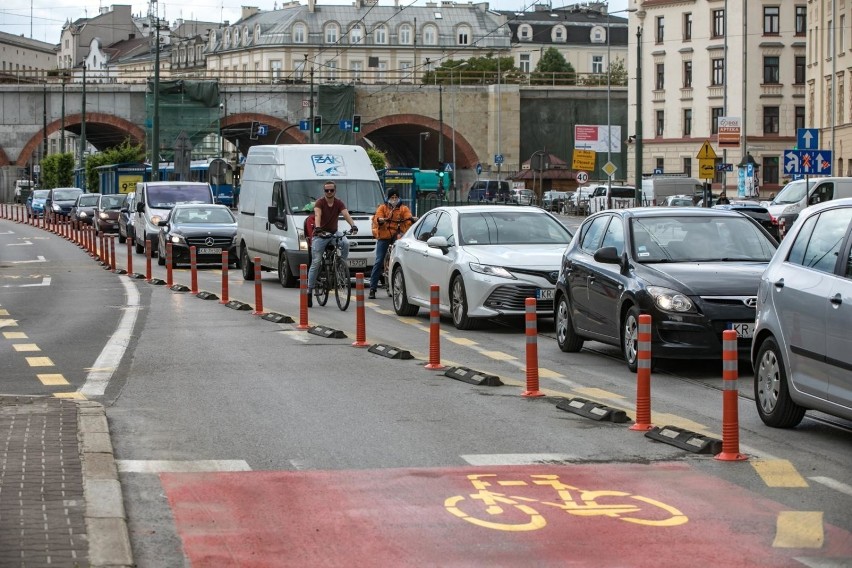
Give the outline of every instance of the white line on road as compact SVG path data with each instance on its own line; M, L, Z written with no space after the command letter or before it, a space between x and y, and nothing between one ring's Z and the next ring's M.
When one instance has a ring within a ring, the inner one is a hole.
M42 281L40 283L28 284L7 284L2 286L3 288L24 287L31 287L50 286L52 281L51 277L42 277Z
M511 465L527 465L556 462L574 461L576 457L569 454L545 453L540 454L483 454L461 455L461 458L471 465L476 466Z
M21 243L10 243L6 245L8 246L24 246L33 245L33 243L29 240L25 240L25 242Z
M92 366L92 371L88 373L86 380L79 392L88 397L95 396L102 396L108 383L119 364L129 344L139 309L139 293L134 283L127 279L122 278L121 281L125 289L127 300L127 306L124 310L116 330L107 342L99 356Z
M16 264L35 263L39 263L46 262L46 261L45 257L39 255L38 257L37 255L37 260L28 260L14 261L10 261L10 264Z
M173 460L116 460L118 471L125 473L182 473L252 471L246 461L242 460L195 460L191 461Z
M846 484L828 477L816 476L807 478L811 480L826 486L847 495L852 496L852 486Z

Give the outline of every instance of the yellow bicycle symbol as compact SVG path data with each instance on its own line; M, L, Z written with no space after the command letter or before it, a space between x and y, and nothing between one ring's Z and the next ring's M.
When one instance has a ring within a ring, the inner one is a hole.
M600 490L596 491L584 490L562 483L557 475L530 475L533 486L551 486L559 496L560 502L550 502L527 497L495 492L489 489L493 485L484 478L496 478L497 474L472 474L467 476L477 492L466 495L459 495L447 498L443 506L452 514L479 527L509 531L530 531L543 528L547 523L543 515L528 503L536 503L560 509L572 515L589 517L602 516L640 525L663 527L672 527L688 523L688 517L674 507L650 498L621 491ZM499 487L516 487L529 485L525 480L495 480ZM483 513L497 520L482 519ZM466 512L466 510L479 509L477 513ZM659 510L647 512L648 506ZM616 498L615 502L608 502L607 498ZM579 494L576 500L572 492Z

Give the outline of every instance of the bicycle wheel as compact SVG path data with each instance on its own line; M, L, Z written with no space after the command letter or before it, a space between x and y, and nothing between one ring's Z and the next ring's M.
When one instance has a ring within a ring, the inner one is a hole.
M392 295L392 290L390 278L390 261L391 255L393 251L394 243L391 243L389 246L383 261L383 271L382 275L383 281L385 285L387 294L390 298Z
M315 289L314 291L316 296L317 301L320 306L325 306L328 300L329 290L332 284L331 280L334 275L330 273L326 259L323 259L318 276Z
M348 266L346 262L340 257L336 257L334 262L335 272L335 294L338 307L341 311L345 311L349 306L351 294L351 284Z

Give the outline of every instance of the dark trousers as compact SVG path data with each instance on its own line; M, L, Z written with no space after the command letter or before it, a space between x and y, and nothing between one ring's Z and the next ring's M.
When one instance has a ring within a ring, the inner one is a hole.
M394 239L381 239L376 241L376 255L370 278L370 290L377 290L378 281L383 272L384 262L389 247L393 240ZM385 285L389 285L389 283L385 281Z

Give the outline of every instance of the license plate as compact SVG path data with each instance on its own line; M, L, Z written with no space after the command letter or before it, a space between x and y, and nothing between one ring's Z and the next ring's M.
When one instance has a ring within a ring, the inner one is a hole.
M737 332L738 337L745 338L752 338L756 324L756 322L746 322L744 323L730 323L728 328Z
M219 254L223 253L221 248L199 248L198 250L198 254L203 255L208 255Z
M348 266L351 268L366 267L367 265L367 259L348 259Z
M555 296L555 289L538 289L535 297L539 300L553 300Z

